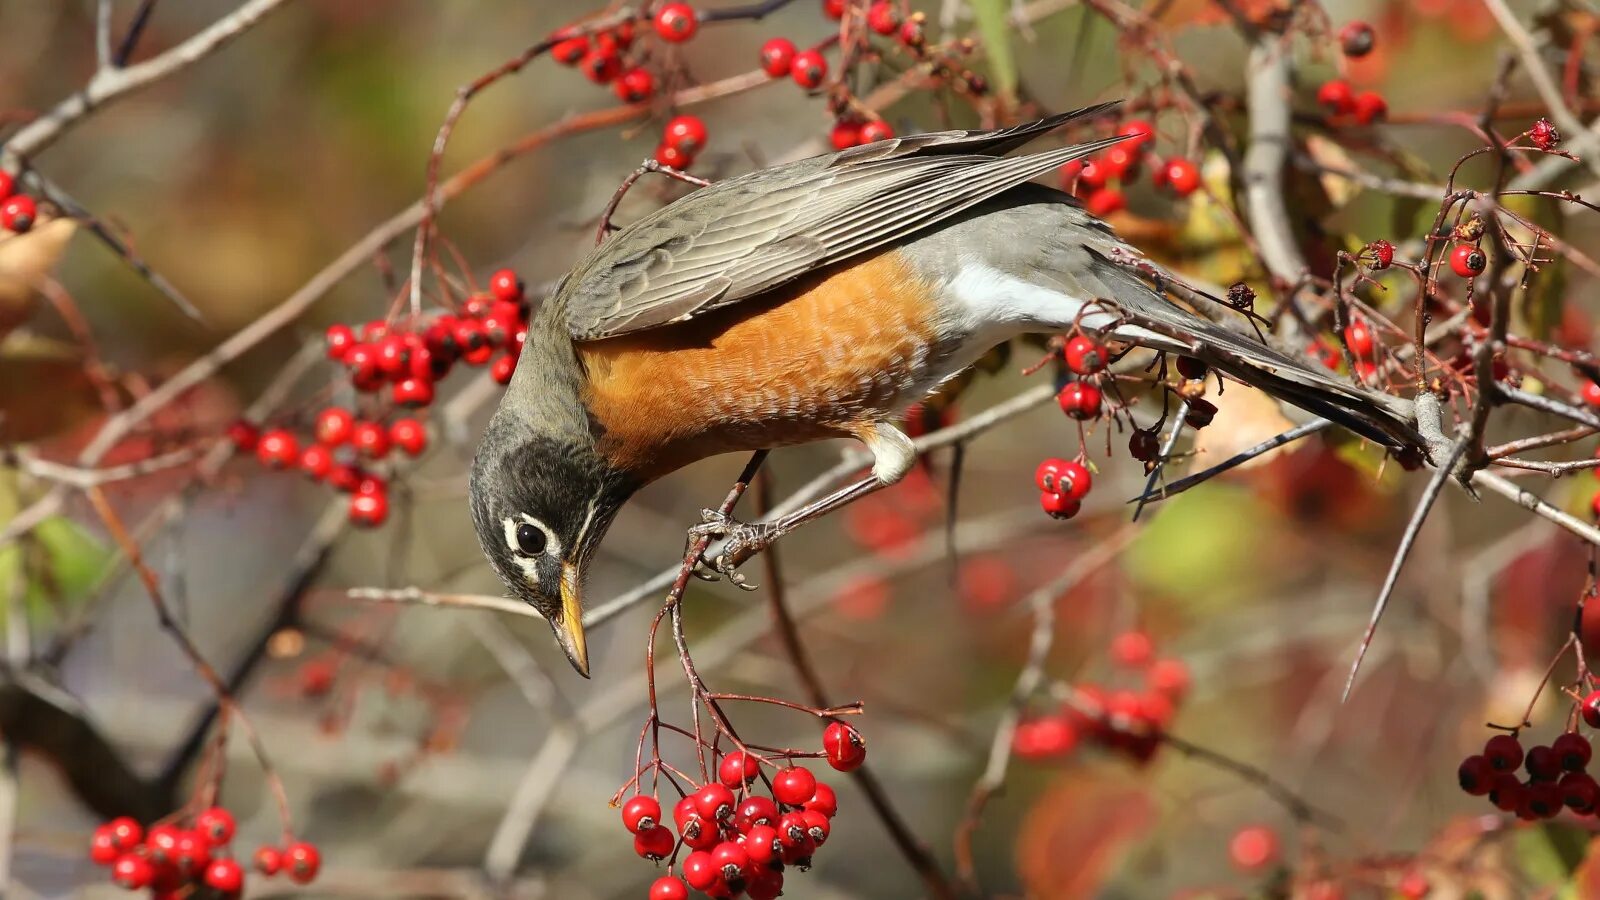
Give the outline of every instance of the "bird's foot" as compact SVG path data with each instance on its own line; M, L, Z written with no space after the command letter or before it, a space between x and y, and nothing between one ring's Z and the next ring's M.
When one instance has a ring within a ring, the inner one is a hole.
M708 560L703 556L696 562L695 575L713 581L719 576L727 578L729 582L745 590L755 590L757 586L748 582L742 573L735 571L747 560L768 548L776 538L778 528L766 523L744 523L716 510L704 509L702 513L702 523L689 529L689 537L691 541L701 538L725 540L721 550L714 558Z

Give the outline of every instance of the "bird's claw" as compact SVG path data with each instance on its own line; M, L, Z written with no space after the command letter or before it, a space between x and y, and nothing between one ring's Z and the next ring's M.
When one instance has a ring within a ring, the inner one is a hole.
M696 561L695 574L708 580L716 580L718 576L724 577L732 584L746 591L756 590L758 586L748 582L744 575L736 570L746 561L769 546L773 540L775 529L770 524L741 522L717 510L702 509L702 523L689 528L690 541L701 538L712 539L724 539L724 545L715 557L708 560L704 555Z

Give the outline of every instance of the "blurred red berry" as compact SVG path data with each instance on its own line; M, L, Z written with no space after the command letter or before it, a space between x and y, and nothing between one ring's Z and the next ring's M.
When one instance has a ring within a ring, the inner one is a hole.
M112 868L112 879L119 886L127 890L137 890L149 886L155 876L155 869L149 859L133 853L125 853L114 861Z
M1381 95L1373 91L1365 91L1354 98L1353 111L1357 121L1363 124L1371 124L1382 119L1387 115L1388 107L1386 100Z
M831 818L837 813L837 801L835 791L827 783L817 782L815 786L813 796L802 804L804 809L813 810Z
M15 177L10 173L0 169L0 201L9 197L15 192Z
M803 51L794 58L790 73L793 80L803 88L810 90L819 87L827 77L828 67L826 59L820 51L812 49Z
M1271 865L1277 861L1279 853L1279 843L1276 833L1264 826L1250 826L1242 829L1235 833L1229 844L1230 859L1236 867L1246 872L1257 872Z
M1154 656L1154 644L1148 634L1140 631L1129 631L1117 635L1110 644L1110 657L1113 662L1124 667L1135 668L1143 667L1150 663Z
M1348 113L1355 110L1355 97L1353 89L1349 83L1341 79L1335 79L1324 83L1319 88L1317 94L1317 102L1335 113Z
M823 13L828 18L836 21L842 18L845 8L847 0L822 0Z
M213 860L205 869L203 881L207 886L224 893L235 893L242 889L244 878L243 870L238 862L230 858Z
M622 61L614 51L593 48L580 61L579 67L587 78L597 84L609 84L621 73Z
M1584 772L1574 771L1564 775L1558 785L1561 791L1563 804L1581 814L1588 814L1594 812L1597 804L1600 800L1600 784L1591 776Z
M1431 893L1431 885L1425 875L1415 869L1411 869L1402 876L1396 890L1404 900L1422 900Z
M412 418L403 418L392 423L389 428L389 435L393 443L409 456L417 457L427 448L427 429L421 422Z
M698 19L695 10L685 2L671 2L661 6L654 19L655 30L663 40L674 43L686 41L692 38L698 30Z
M293 882L305 884L314 880L320 869L321 858L319 849L313 844L308 842L296 842L289 845L283 851L282 860L283 868Z
M386 491L379 491L370 493L356 493L351 496L348 508L348 518L353 524L364 527L379 527L386 521L390 509Z
M1540 118L1530 128L1528 134L1531 142L1541 150L1549 151L1558 146L1562 138L1559 132L1548 119Z
M292 433L283 429L273 429L265 433L260 437L256 450L259 461L270 468L281 469L297 464L299 460L299 449L298 441Z
M0 202L0 226L15 233L23 233L29 231L36 221L37 211L35 201L27 195L13 195Z
M1139 119L1130 119L1119 130L1117 134L1128 139L1111 149L1124 148L1137 152L1151 145L1155 139L1155 130L1153 124L1147 120Z
M525 285L514 270L508 268L504 268L494 272L489 279L489 291L499 301L516 304L521 302L524 297Z
M1093 191L1085 200L1085 208L1092 216L1103 218L1126 208L1126 199L1122 191L1114 188L1105 187ZM1086 180L1089 170L1086 166L1084 174Z
M612 84L613 91L623 103L641 103L649 99L655 92L655 80L650 71L642 67L634 67L622 73Z
M257 848L253 855L253 864L256 870L267 876L275 875L283 866L283 853L277 848L266 844Z
M1364 57L1372 51L1375 43L1375 32L1372 26L1362 21L1352 21L1341 28L1338 34L1341 50L1345 56L1352 58L1359 58Z
M227 438L239 452L253 452L258 448L260 439L260 430L252 423L243 419L237 419L229 423L226 429Z
M1180 197L1188 197L1201 187L1201 176L1198 166L1188 159L1177 157L1168 160L1162 168L1165 173L1165 182L1167 187Z
M355 345L358 341L354 331L346 324L334 324L327 328L324 335L327 358L334 360L342 360L349 348Z
M1352 353L1359 357L1369 357L1374 350L1375 342L1370 326L1363 320L1357 319L1345 329L1345 339Z
M1497 774L1486 758L1480 755L1472 755L1463 760L1458 769L1458 783L1463 791L1471 795L1480 796L1488 794L1493 788Z
M1552 748L1546 745L1538 745L1528 749L1524 759L1524 767L1532 778L1539 781L1552 781L1559 777L1562 770L1562 763Z
M679 115L668 121L663 130L663 142L692 155L696 154L706 146L708 139L708 130L702 119L693 115Z
M1563 733L1553 741L1551 747L1561 768L1569 772L1577 772L1583 770L1592 759L1592 748L1589 740L1576 733Z
M886 36L895 34L900 25L900 15L897 5L889 0L875 0L868 9L867 20L868 27L877 34Z
M760 52L760 66L771 77L777 78L789 74L798 49L791 39L776 36L763 43Z
M392 442L387 430L379 423L364 420L355 422L352 427L350 441L357 451L367 458L382 459L390 452Z
M574 36L556 42L551 49L551 55L560 64L570 66L578 64L589 51L589 39L585 36Z
M1149 689L1157 692L1175 701L1182 699L1189 689L1191 677L1187 665L1180 660L1174 659L1159 659L1152 664L1146 674L1146 683Z
M329 475L335 464L332 450L324 444L313 444L305 448L301 454L298 465L302 472L313 479L320 481Z
M881 119L875 119L861 125L859 132L859 142L864 144L887 140L895 136L893 129L888 123Z
M635 835L634 848L637 855L650 860L661 860L671 854L676 842L671 830L661 826L657 826L642 831Z

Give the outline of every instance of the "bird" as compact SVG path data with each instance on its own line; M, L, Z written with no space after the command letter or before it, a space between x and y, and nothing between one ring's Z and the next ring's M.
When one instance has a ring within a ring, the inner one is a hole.
M729 539L714 568L725 572L800 524L902 478L916 461L913 443L895 426L902 413L999 344L1026 333L1065 333L1070 329L1197 359L1221 372L1396 450L1422 446L1410 400L1367 390L1272 347L1256 334L1226 327L1173 302L1147 278L1156 268L1069 195L1031 180L1116 144L1114 137L1018 155L1007 154L1067 123L1107 114L1115 104L1100 104L1006 128L907 135L765 168L699 188L618 230L577 264L532 312L516 370L477 447L469 476L469 507L481 548L508 591L544 615L574 669L588 677L583 592L588 566L619 510L642 487L700 459L843 437L864 443L874 462L863 480L770 523L742 523L708 514L702 525Z

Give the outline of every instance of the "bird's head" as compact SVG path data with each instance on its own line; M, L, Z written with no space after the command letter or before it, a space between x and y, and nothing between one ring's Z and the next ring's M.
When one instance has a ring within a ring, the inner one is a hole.
M474 460L469 482L471 512L480 545L511 595L532 605L547 619L574 669L588 677L588 660L583 621L583 588L587 565L618 511L634 490L629 479L606 466L589 435L543 433L531 426L518 411L503 407L492 419Z

